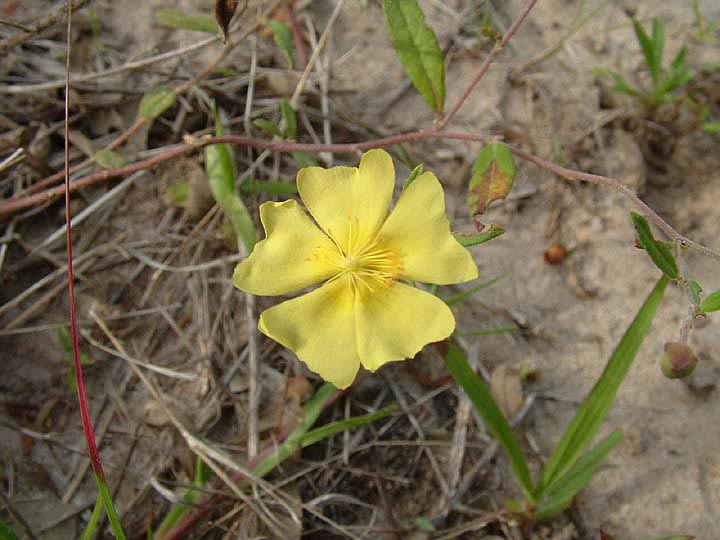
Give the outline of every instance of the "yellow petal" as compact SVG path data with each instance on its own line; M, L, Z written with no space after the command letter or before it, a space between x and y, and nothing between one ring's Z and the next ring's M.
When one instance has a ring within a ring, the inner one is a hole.
M386 217L395 184L395 174L392 159L388 153L382 150L370 150L362 156L359 168L335 167L328 169L313 167L301 169L297 177L298 190L303 201L316 221L327 233L331 234L346 254L351 251L353 245L359 245L378 231Z
M317 373L325 380L342 389L348 387L354 379L360 364L356 342L354 302L349 290L346 276L342 276L309 293L272 307L261 314L258 328L265 334L293 351L313 371Z
M478 277L478 271L470 253L453 238L450 231L450 225L445 213L444 192L437 178L430 171L418 176L415 180L404 192L380 232L383 244L399 254L403 269L401 278L437 284L448 284L468 281Z
M250 256L238 264L234 272L233 281L236 287L244 291L260 295L279 295L298 290L323 281L337 274L337 268L328 263L326 259L313 257L319 251L326 250L337 251L330 239L316 227L295 200L290 200L280 203L268 202L260 206L261 220L266 233L266 238L257 244Z
M413 357L427 344L445 339L453 332L455 325L453 314L445 303L434 295L396 281L392 285L380 288L356 301L355 308L358 348L363 366L372 372L388 362Z

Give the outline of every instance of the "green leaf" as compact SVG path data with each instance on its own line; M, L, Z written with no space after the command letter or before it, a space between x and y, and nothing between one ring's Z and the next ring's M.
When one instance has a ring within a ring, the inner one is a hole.
M417 177L423 173L424 169L423 165L419 164L411 171L408 177L403 184L402 191L405 191L412 183Z
M171 28L198 31L214 34L218 33L217 25L211 18L189 15L173 8L158 9L155 13L155 20L160 24Z
M637 20L633 19L632 22L635 33L645 59L647 67L650 72L654 85L659 82L661 73L660 70L660 66L656 64L656 58L657 56L654 50L654 43L650 38L644 29Z
M122 155L116 152L108 150L101 150L96 152L94 157L96 162L101 168L108 169L113 169L122 167L127 164L127 159Z
M171 185L166 188L164 199L170 205L180 207L184 207L186 206L189 193L189 181Z
M538 520L546 519L555 515L568 507L577 493L581 491L589 483L598 467L610 451L622 441L623 437L622 430L615 430L592 449L580 458L563 476L558 479L553 488L544 494L533 517Z
M701 286L697 281L693 279L688 279L688 285L689 289L692 299L693 303L697 306L701 303L700 296L703 290Z
M464 301L478 291L488 287L507 277L508 273L502 273L488 280L463 291L449 298L444 300L447 305L451 307Z
M0 540L17 540L18 536L16 532L6 523L2 520L0 520Z
M661 538L656 538L652 540L695 540L696 538L695 536L685 535L674 535L670 536L666 536Z
M434 32L425 24L424 15L416 0L383 0L383 9L391 41L398 57L414 85L434 112L439 115L443 113L445 97L445 71L443 55Z
M291 105L287 99L283 98L280 104L282 116L285 122L285 131L289 139L294 139L297 133L297 124L296 115L294 110Z
M459 233L453 233L453 237L464 247L468 247L481 244L489 241L501 235L506 231L503 228L496 225L490 225L488 230L478 233L471 234Z
M397 405L391 405L372 413L338 421L331 422L313 430L307 432L301 439L301 446L304 448L317 443L333 435L352 429L363 426L379 419L386 417L397 409Z
M224 207L226 199L234 193L234 188L235 178L233 160L230 148L227 144L222 143L207 146L204 148L206 173L208 177L209 185L212 195L220 207Z
M325 383L316 392L310 400L304 407L298 424L283 443L279 445L275 451L270 454L254 467L252 472L257 476L262 477L266 475L281 463L296 450L300 448L301 442L303 437L318 418L323 409L323 405L334 393L339 391L330 383Z
M684 66L688 50L687 46L683 46L678 53L674 59L671 64L671 69L674 71L684 71Z
M663 275L648 296L611 356L602 374L582 404L544 467L541 480L535 492L538 497L552 489L557 482L570 470L591 442L611 407L615 394L628 372L654 317L668 282L667 277Z
M233 193L227 196L222 207L229 219L235 233L242 242L246 249L248 254L253 251L256 241L256 235L255 226L252 218L245 205L239 197Z
M638 235L638 239L641 246L648 254L655 265L671 279L676 279L680 276L677 264L671 250L668 245L655 239L648 223L645 217L632 211L631 217Z
M471 368L463 352L454 341L450 340L448 350L444 357L447 368L463 389L484 421L488 429L508 454L511 466L516 478L521 485L529 501L533 502L532 483L525 455L511 427L483 382Z
M235 189L235 170L234 157L229 145L223 143L204 147L205 159L205 166L211 192L215 200L222 209L224 207L226 198L233 194ZM218 137L223 135L223 128L219 118L215 102L213 100L212 105L212 113L215 129L215 133Z
M702 131L708 134L712 135L720 133L720 122L707 122L701 125Z
M253 121L254 125L260 129L266 131L271 134L282 138L282 133L280 129L274 124L262 118L258 118Z
M98 497L92 513L86 525L80 538L80 540L92 540L94 534L98 524L103 508L102 501L98 495Z
M484 146L479 153L474 165L468 191L468 203L472 217L483 214L492 201L504 199L509 193L513 185L515 174L515 165L512 153L506 145L499 143L492 143Z
M296 151L297 152L291 152L292 157L298 164L301 168L317 166L319 164L315 157L309 153Z
M148 120L152 120L156 118L169 108L174 105L176 97L174 91L168 85L161 85L147 92L143 97L140 103L138 111L138 117Z
M268 24L272 31L274 40L276 44L283 52L288 62L290 69L295 69L295 62L292 44L292 33L290 27L286 24L276 20L271 20Z
M428 532L435 532L436 528L431 521L424 517L420 516L414 519L413 522L417 529L421 531Z
M665 30L663 22L657 17L655 17L652 22L653 61L653 63L658 74L658 79L662 74L662 58L664 50L665 40Z
M704 312L711 312L720 310L720 288L706 297L700 304L700 310Z

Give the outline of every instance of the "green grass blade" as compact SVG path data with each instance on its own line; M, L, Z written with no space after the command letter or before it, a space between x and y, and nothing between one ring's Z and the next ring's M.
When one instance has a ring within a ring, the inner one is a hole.
M99 498L102 502L107 515L111 530L117 540L125 540L126 536L123 530L121 523L114 506L112 498L107 485L104 480L96 475L95 477L98 488Z
M480 290L488 287L507 277L508 273L502 273L486 281L472 287L444 300L447 305L452 307L462 302Z
M654 317L668 283L668 278L663 275L648 296L614 351L605 369L585 400L584 400L544 468L541 480L535 492L537 496L549 490L574 464L591 442L607 414L618 389L628 372Z
M92 513L84 530L79 540L91 540L94 533L96 529L103 507L100 497L98 497ZM0 540L3 538L0 534Z
M633 18L632 22L635 33L643 54L647 66L652 78L654 84L657 84L660 78L660 68L655 64L656 55L654 51L654 44L650 37L640 23Z
M532 492L532 483L525 455L511 427L483 382L470 366L463 352L455 342L451 340L445 358L447 368L463 389L484 421L488 429L506 451L510 460L511 467L526 496L531 503L534 499Z
M665 28L663 22L657 17L655 17L652 22L652 30L653 56L653 61L658 73L658 81L662 74L662 60L665 42Z
M253 468L253 472L256 476L261 477L267 474L276 467L297 449L302 445L302 439L317 419L322 411L324 402L337 390L331 383L325 383L314 395L311 399L305 406L299 423L284 442L274 451Z
M416 0L383 0L383 7L385 18L391 41L398 57L414 85L434 112L439 115L443 113L445 97L445 70L443 54L433 31L426 25L424 15Z
M363 426L387 416L397 409L397 406L391 405L372 413L329 423L308 432L301 438L301 446L304 448L321 441L331 436L347 430Z
M187 493L185 494L181 503L174 504L157 529L156 534L160 537L168 532L191 510L193 506L205 493L198 489L188 489ZM209 480L212 475L211 469L203 462L201 458L197 457L196 460L195 474L193 480L193 485L200 488Z
M552 517L569 506L576 494L580 492L591 480L597 468L611 450L621 442L623 438L622 430L615 430L592 449L580 458L554 485L552 489L544 494L538 508L534 514L534 518L540 520Z

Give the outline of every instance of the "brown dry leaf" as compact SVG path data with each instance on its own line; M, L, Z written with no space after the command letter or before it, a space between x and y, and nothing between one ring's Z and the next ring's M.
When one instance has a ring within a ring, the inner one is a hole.
M216 0L215 5L215 16L223 43L227 42L227 32L232 18L237 7L238 1L236 0Z
M492 371L490 379L490 391L501 409L508 418L512 417L520 408L524 401L521 379L516 371L503 364L498 366Z

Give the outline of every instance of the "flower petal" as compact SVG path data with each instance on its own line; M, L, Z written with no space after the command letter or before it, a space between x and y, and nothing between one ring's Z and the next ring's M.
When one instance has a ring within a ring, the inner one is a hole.
M328 249L337 251L330 239L316 227L295 200L290 200L280 203L268 202L260 206L261 220L266 233L266 238L257 244L250 256L237 265L234 272L233 281L236 287L247 292L260 295L279 295L298 290L323 281L337 274L337 269L323 259L313 260L314 252L319 249Z
M404 192L380 231L383 244L400 255L403 268L400 278L438 284L448 284L468 281L478 277L478 271L470 253L455 240L450 231L450 225L445 212L444 192L436 176L430 172L426 172L416 178Z
M451 311L445 303L432 294L395 281L391 286L378 289L356 301L355 310L358 349L363 366L373 372L387 362L414 357L426 344L446 339L455 329L455 320Z
M323 230L332 235L346 254L353 245L357 245L377 233L386 217L395 184L395 174L392 159L388 153L380 149L367 151L362 157L359 168L335 167L328 169L313 167L301 169L297 177L298 190L303 201L312 215Z
M354 303L348 285L346 277L342 276L307 294L279 304L263 312L260 317L259 328L263 333L290 349L313 371L317 373L325 380L342 389L348 387L354 380L360 364L356 342Z

